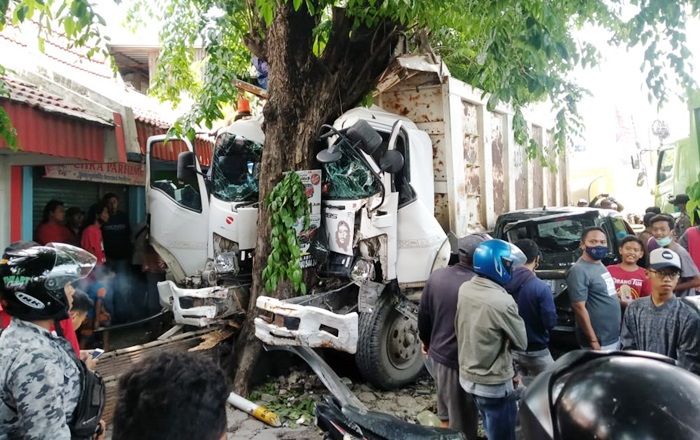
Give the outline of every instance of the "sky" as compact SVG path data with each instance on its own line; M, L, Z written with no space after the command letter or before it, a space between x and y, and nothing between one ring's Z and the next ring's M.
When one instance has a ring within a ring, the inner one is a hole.
M618 109L625 114L634 116L640 142L644 145L658 143L658 139L651 134L651 123L656 119L666 120L670 130L669 141L686 137L689 129L688 125L689 121L685 103L674 97L658 111L656 104L648 101L644 75L640 68L643 58L643 50L639 48L627 49L607 46L602 50L603 60L599 66L587 69L579 69L576 74L577 81L591 91L593 96L584 100L581 106L582 112L589 128L589 142L598 140L596 133L607 126L609 122L604 120L608 115L604 109ZM688 27L688 44L696 59L700 58L700 20L691 20ZM588 30L582 33L586 38L591 39L604 46L604 34L594 30ZM700 64L694 75L700 82Z

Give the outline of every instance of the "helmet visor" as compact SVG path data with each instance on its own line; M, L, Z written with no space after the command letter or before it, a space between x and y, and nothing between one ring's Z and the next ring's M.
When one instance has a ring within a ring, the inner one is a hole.
M53 267L45 276L45 286L51 290L55 290L69 283L85 277L89 274L96 264L96 257L82 249L71 245L60 243L50 243L46 246L55 249L55 259Z
M506 257L503 258L503 262L505 266L511 270L519 266L524 265L527 261L525 254L516 246L512 243L508 243L510 250L510 256L506 258Z

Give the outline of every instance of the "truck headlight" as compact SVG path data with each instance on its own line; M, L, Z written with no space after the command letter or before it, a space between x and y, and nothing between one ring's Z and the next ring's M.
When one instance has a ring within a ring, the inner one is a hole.
M216 273L230 273L237 274L239 270L238 260L236 252L223 252L218 254L215 258L215 262L214 266Z
M365 282L374 278L374 265L372 261L367 260L359 258L354 264L351 270L350 277L355 283L361 284Z

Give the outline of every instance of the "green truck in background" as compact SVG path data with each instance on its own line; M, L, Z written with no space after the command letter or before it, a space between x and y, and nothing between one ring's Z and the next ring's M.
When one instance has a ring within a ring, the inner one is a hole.
M700 145L698 141L700 137L700 127L697 122L700 117L700 91L696 91L689 94L688 107L690 119L690 126L689 137L664 147L659 150L656 173L655 205L661 208L663 212L675 212L671 201L676 194L686 193L691 199L687 206L688 212L692 219L694 224L700 223Z

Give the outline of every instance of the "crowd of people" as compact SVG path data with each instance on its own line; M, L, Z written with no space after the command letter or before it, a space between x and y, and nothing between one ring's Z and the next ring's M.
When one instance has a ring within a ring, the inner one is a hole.
M551 333L558 319L551 287L534 273L541 257L536 241L524 238L512 244L481 234L474 234L458 240L459 263L432 273L421 297L418 320L419 333L428 366L436 381L439 418L444 426L461 431L469 439L476 439L479 415L490 440L515 439L518 395L541 373L555 362L549 349ZM646 229L638 236L630 235L619 240L620 263L605 267L601 261L609 252L608 239L604 229L594 226L584 230L580 238L581 257L567 272L567 291L575 319L576 340L583 350L639 350L663 355L675 360L678 366L700 376L700 313L682 299L700 289L700 226L691 226L681 217L681 228L673 217L651 211L645 218ZM687 203L687 199L677 196L676 201Z
M96 336L95 330L117 323L126 322L156 313L159 309L156 283L164 279L165 265L147 243L147 231L143 228L134 236L126 213L121 210L118 195L108 192L102 199L88 208L86 213L79 207L66 208L61 200L50 200L44 207L41 221L35 231L34 238L35 244L64 243L80 247L96 257L98 263L88 278L77 283L74 287L87 294L92 304L79 330L80 345L90 347L103 344L102 338Z
M75 330L108 323L114 306L109 291L115 287L108 279L128 255L110 253L106 231L128 232L128 225L108 229L111 213L118 213L118 202L108 198L91 210L83 227L65 218L62 203L51 201L35 239L66 240L43 243L16 243L6 249L0 260L0 369L4 374L0 393L0 440L20 438L101 439L105 428L99 417L103 408L94 409L95 396L104 391L100 377L91 372L96 367L93 352L81 348ZM480 418L489 440L514 439L520 394L555 363L549 348L551 335L558 318L551 286L537 276L536 270L542 256L536 241L524 238L511 244L480 232L458 240L458 264L433 272L426 284L419 307L418 327L427 365L436 382L438 416L444 426L462 432L467 439L475 439ZM601 227L589 227L580 234L580 259L567 271L567 289L575 319L575 335L580 348L594 352L639 350L672 358L680 370L700 376L700 314L683 299L700 289L700 225L679 229L674 217L650 211L645 219L646 228L639 236L630 235L619 240L620 263L605 267L601 260L610 253L607 234ZM162 353L138 364L120 378L112 439L225 439L227 383L220 369L210 361L188 354ZM65 243L80 243L80 248Z

